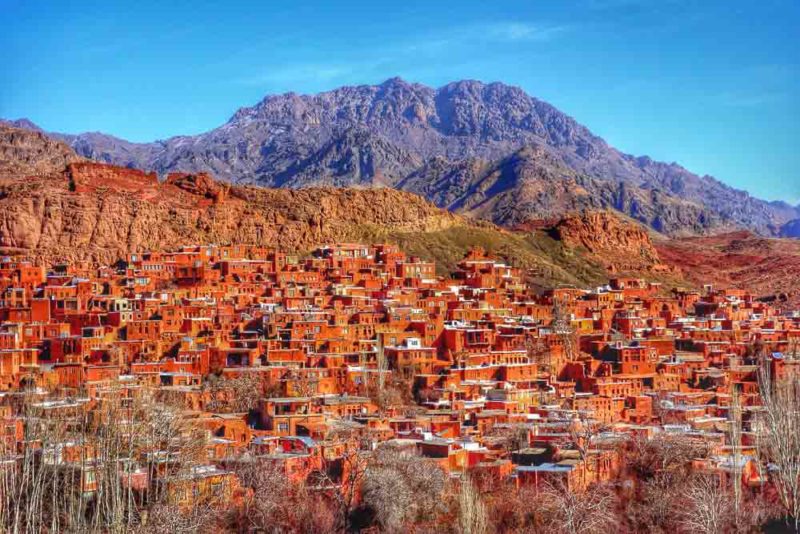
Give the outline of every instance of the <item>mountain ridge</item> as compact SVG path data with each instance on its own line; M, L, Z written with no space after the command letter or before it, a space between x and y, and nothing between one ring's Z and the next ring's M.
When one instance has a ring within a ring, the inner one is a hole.
M660 231L676 235L720 232L742 227L767 236L794 235L800 210L782 202L765 202L708 176L697 176L675 163L660 163L646 156L632 156L618 151L567 114L513 86L469 80L455 81L436 89L395 77L377 85L347 86L312 95L289 93L266 96L253 106L239 108L224 125L199 135L174 137L150 143L132 143L103 134L55 135L71 145L80 156L119 165L154 170L161 174L173 171L208 172L230 182L297 188L318 185L373 187L398 187L420 193L442 207L448 207L447 199L470 188L478 177L458 174L467 166L486 169L502 166L515 152L533 145L541 150L540 174L564 177L571 173L578 182L591 183L589 207L615 209ZM508 201L501 208L479 210L477 215L500 224L517 224L521 217L508 217ZM535 197L519 199L533 218L554 208ZM542 190L542 178L531 179L521 176L508 178L520 186L516 193ZM566 201L571 190L579 191L570 183L554 185L564 190L564 202L575 208L586 202L585 195ZM478 205L482 199L463 199L456 210L471 211L459 206ZM431 183L441 183L442 189L432 188Z

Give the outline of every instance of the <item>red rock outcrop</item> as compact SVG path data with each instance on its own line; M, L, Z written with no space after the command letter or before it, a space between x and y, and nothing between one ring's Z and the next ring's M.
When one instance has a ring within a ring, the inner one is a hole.
M159 186L158 178L156 172L146 173L137 169L130 169L101 163L87 162L70 163L67 167L66 173L72 190L78 193L89 193L105 189L134 193L138 193L146 197L155 194Z
M367 190L320 188L297 190L236 186L228 189L206 175L180 175L160 184L151 175L108 165L71 165L68 173L76 184L59 177L27 177L0 181L0 253L20 254L51 260L57 259L113 261L132 251L167 249L190 243L244 243L261 244L300 252L324 242L356 240L373 228L382 228L397 231L435 231L469 223L462 218L437 208L416 195L387 189Z
M228 194L229 186L216 181L207 173L169 173L165 181L165 185L171 185L195 195L211 200L214 203L222 203Z
M622 272L669 272L671 268L663 264L647 230L633 222L625 220L614 214L607 211L590 211L565 217L551 228L551 234L569 247L582 247L593 257L605 265L611 273Z

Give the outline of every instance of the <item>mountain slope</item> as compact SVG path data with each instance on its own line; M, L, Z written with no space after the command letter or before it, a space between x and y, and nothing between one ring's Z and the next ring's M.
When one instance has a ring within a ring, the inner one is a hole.
M744 231L718 235L686 238L675 240L664 240L654 244L659 256L665 263L679 265L687 283L694 285L713 283L723 287L733 287L746 288L759 297L777 301L793 310L800 306L800 241L793 239L769 239Z
M236 186L225 189L206 175L172 175L163 183L142 172L95 163L71 164L62 176L28 177L3 181L0 185L0 247L4 253L21 253L42 257L112 261L131 251L166 248L177 244L198 242L267 243L289 250L304 250L321 243L353 239L361 225L387 226L403 232L437 231L468 223L454 215L436 208L417 196L387 189L371 190L316 188L297 190Z
M541 145L524 147L496 163L488 163L472 159L453 164L437 158L397 184L398 188L420 194L442 207L492 221L500 225L513 228L532 220L557 218L566 213L610 208L631 217L657 231L673 235L702 233L709 228L723 228L726 221L712 210L694 202L677 198L657 189L649 189L621 180L605 180L588 176L568 168Z
M618 207L601 200L600 207L610 206L664 231L676 233L718 231L741 226L765 235L780 235L782 226L800 217L798 209L783 203L763 202L707 176L698 176L675 164L668 164L621 153L564 113L514 87L461 80L436 89L394 78L375 86L344 87L315 95L286 94L267 97L254 106L239 109L223 126L196 136L181 136L153 143L135 144L98 133L60 136L82 156L119 165L155 170L161 174L176 170L209 172L227 181L275 186L302 187L323 184L370 186L397 186L420 192L441 206L453 205L452 197L459 197L458 205L484 206L475 212L499 223L509 216L491 211L494 204L513 211L506 201L487 204L483 196L468 200L463 193L474 189L473 177L463 172L493 165L500 166L522 148L535 145L555 162L581 176L583 181L596 180L610 184L597 186L623 198ZM568 199L559 193L560 203L582 206L586 198ZM549 213L561 208L540 201L535 205ZM514 182L526 179L503 173L503 180Z
M111 263L131 252L150 250L169 250L183 244L233 243L258 244L301 254L319 245L334 242L393 242L407 252L437 262L441 274L449 272L471 247L479 246L516 265L530 270L530 281L545 288L555 284L592 285L604 282L607 272L602 263L569 249L543 232L537 235L509 232L488 223L476 222L437 208L419 196L386 188L374 189L305 188L298 190L222 184L205 174L173 173L163 183L140 171L95 163L72 164L60 175L0 179L0 254L27 257L45 263L82 260Z

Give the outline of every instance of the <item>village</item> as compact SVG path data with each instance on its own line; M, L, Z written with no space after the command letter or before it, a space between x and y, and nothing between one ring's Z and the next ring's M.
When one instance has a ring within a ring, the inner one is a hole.
M388 445L439 467L447 477L501 483L520 491L555 484L574 492L629 475L626 441L678 436L706 451L689 460L689 469L735 484L737 491L762 491L770 480L756 454L756 436L749 423L761 404L760 376L765 373L776 381L797 371L800 342L800 313L782 310L739 289L671 289L637 278L616 278L599 288L560 287L537 293L525 283L525 273L480 249L472 249L449 276L439 275L435 264L402 253L396 245L330 244L301 257L258 246L185 246L170 252L133 253L115 265L57 264L49 267L9 257L0 263L0 478L13 482L26 465L68 475L86 503L114 478L138 504L157 494L177 506L233 501L247 494L249 483L241 478L242 465L257 459L274 467L288 482L348 496L350 509L361 500L360 458ZM170 407L170 434L124 447L110 476L97 436L106 436L113 421L132 433L135 412L156 404ZM177 458L176 443L202 444Z

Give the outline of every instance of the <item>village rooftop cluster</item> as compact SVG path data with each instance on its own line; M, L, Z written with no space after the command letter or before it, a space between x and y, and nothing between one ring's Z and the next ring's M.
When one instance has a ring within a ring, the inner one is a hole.
M625 438L671 433L705 443L713 452L692 468L725 477L733 472L749 488L766 482L754 459L751 431L731 432L731 423L759 404L758 373L766 365L774 378L793 372L800 333L800 314L781 311L739 289L669 290L640 279L616 278L598 289L556 288L539 294L526 285L524 273L479 250L471 250L450 276L439 276L435 264L404 255L395 245L334 244L316 249L306 258L256 246L186 246L172 252L134 253L116 265L60 264L47 269L31 262L6 258L0 264L0 469L15 469L37 448L42 464L76 473L81 492L88 500L102 482L93 461L96 451L70 427L50 445L30 438L33 423L66 414L91 420L110 405L128 406L145 393L178 409L191 432L205 437L188 470L177 476L156 446L125 458L126 486L141 498L157 486L175 502L186 505L201 499L233 499L242 488L236 465L253 457L270 461L291 481L323 480L337 491L348 491L348 454L391 443L439 465L452 476L494 477L523 488L556 481L575 491L619 475Z

